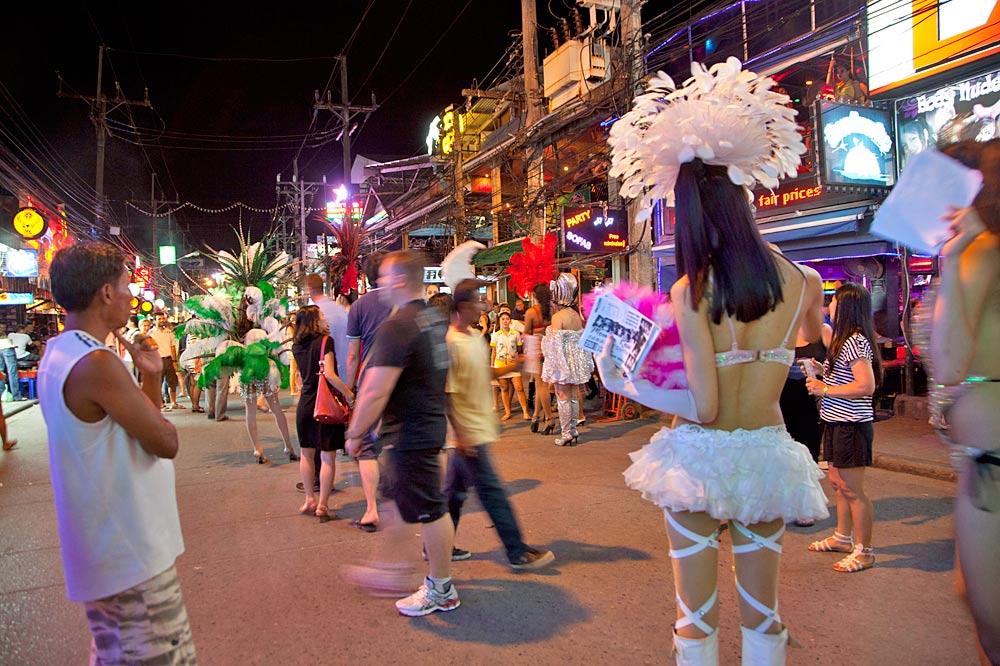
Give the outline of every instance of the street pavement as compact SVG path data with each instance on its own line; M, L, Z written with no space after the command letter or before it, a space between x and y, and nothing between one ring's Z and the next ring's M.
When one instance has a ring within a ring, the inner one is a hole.
M364 560L381 535L366 535L349 524L364 511L356 464L339 464L333 502L341 519L324 524L298 514L297 466L286 462L272 417L262 413L258 418L273 465L254 465L244 432L243 415L233 400L230 423L215 423L186 410L168 415L181 431L181 451L176 460L178 498L186 548L177 565L201 664L284 664L379 663L383 664L670 663L674 598L662 513L624 486L620 473L629 464L627 453L640 447L661 424L650 421L589 424L576 448L553 447L551 437L532 435L522 421L507 425L493 452L529 542L555 551L556 565L535 574L510 571L486 515L470 499L456 544L474 552L473 560L454 564L453 575L463 603L455 612L414 619L399 617L389 600L366 597L340 580L338 566ZM878 567L858 574L838 574L831 569L836 555L807 553L806 543L831 531L832 518L810 529L790 527L785 539L781 583L781 615L802 647L788 652L791 664L976 664L972 623L953 590L952 482L872 468L868 481L875 506ZM87 659L89 638L82 609L65 598L49 479L44 423L36 406L8 419L18 449L0 456L0 664L81 664ZM727 536L720 554L721 650L723 664L739 664L738 608ZM294 411L284 399L291 425Z

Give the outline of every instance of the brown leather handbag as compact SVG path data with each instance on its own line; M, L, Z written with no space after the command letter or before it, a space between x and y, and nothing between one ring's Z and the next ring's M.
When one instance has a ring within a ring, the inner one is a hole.
M326 425L340 425L347 424L350 419L350 409L340 392L331 387L324 374L323 370L326 346L329 336L324 336L321 346L321 354L319 366L319 379L313 417L318 423ZM337 372L336 359L334 354L334 371Z

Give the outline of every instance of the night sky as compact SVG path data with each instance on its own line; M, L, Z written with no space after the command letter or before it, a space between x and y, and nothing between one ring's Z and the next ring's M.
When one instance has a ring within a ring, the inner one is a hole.
M156 113L146 109L118 110L111 115L112 120L155 130L165 123L167 131L185 134L302 135L310 125L314 89L323 89L336 63L331 59L294 62L211 61L135 54L140 51L212 57L284 59L333 56L342 50L369 4L369 0L335 0L324 3L152 3L110 2L68 7L58 3L7 3L3 21L10 29L0 47L0 78L40 128L87 182L93 182L96 138L84 102L57 98L56 69L61 71L70 93L95 94L97 47L102 41L113 49L105 63L105 92L112 96L116 79L127 97L139 100L146 85ZM422 151L429 121L448 104L461 101L460 90L485 75L502 56L521 24L518 0L493 2L458 0L414 0L377 69L371 69L408 4L407 0L375 0L348 53L350 89L356 104L369 104L372 92L386 102L356 137L355 153L374 157L409 156ZM106 188L114 209L125 215L123 201L131 197L148 202L151 170L157 171L165 197L212 207L238 200L260 207L273 207L275 174L289 175L298 140L284 140L275 151L180 150L148 143L145 150L118 138L108 142ZM237 214L205 215L187 210L178 216L193 240L226 245ZM302 153L304 177L340 181L342 148L336 143ZM399 86L463 9L456 23L408 81ZM171 136L161 138L162 145L214 145ZM256 216L254 228L266 228L267 216ZM320 111L317 126L321 129L330 115ZM333 79L335 99L339 96L339 73Z

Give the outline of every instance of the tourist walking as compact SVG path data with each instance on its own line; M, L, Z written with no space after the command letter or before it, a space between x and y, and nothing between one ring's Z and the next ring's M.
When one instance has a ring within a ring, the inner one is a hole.
M296 414L296 427L301 451L299 465L306 500L300 509L301 513L314 515L324 522L330 519L328 504L335 476L336 452L345 448L345 424L321 424L315 420L314 414L320 382L325 381L350 405L353 401L353 393L339 375L334 340L318 307L310 304L296 312L293 352L302 383ZM314 459L314 453L320 451L321 466L318 473L320 487L318 502L312 485L317 475Z
M379 268L380 295L397 311L379 327L374 348L369 358L347 435L347 451L355 457L362 450L364 439L378 420L382 420L380 438L386 449L386 475L383 481L383 495L393 503L405 525L393 525L393 543L405 543L419 525L429 566L429 574L417 592L396 602L396 609L403 615L416 616L458 608L460 601L450 575L454 529L442 491L439 457L446 435L446 408L445 385L448 369L447 320L424 301L422 288L424 261L419 254L404 251L388 254Z
M491 458L490 447L500 435L494 411L488 408L486 399L491 389L491 379L517 371L519 364L516 357L507 357L506 364L489 367L486 362L489 351L484 339L472 333L470 329L486 306L479 298L479 281L466 279L454 288L452 324L446 337L450 361L446 388L449 406L449 419L454 435L455 452L450 456L445 483L445 493L451 518L457 531L463 505L470 488L474 488L481 503L505 547L508 560L514 570L533 569L545 566L555 559L551 551L544 551L529 546L524 542L519 525ZM509 315L501 315L501 326L505 318L509 324Z

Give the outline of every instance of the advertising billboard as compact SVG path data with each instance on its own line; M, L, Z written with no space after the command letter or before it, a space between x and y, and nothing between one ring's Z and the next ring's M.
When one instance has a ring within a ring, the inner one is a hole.
M947 127L947 135L952 141L966 138L984 141L1000 136L998 121L1000 114L1000 70L989 73L899 100L895 105L900 168L904 168L908 158L937 143L941 130Z
M869 87L873 96L983 58L1000 51L1000 0L867 0L867 48L869 56Z
M817 103L819 107L821 146L821 165L824 184L868 186L892 186L895 178L895 155L890 112L881 109L822 101Z
M2 269L0 273L3 277L16 278L27 278L38 277L39 273L39 262L37 250L19 250L0 245L0 251L2 251Z
M594 205L581 207L564 207L563 212L562 226L563 250L568 253L606 253L626 249L628 242L628 226L625 211L614 209L606 209L602 206Z

